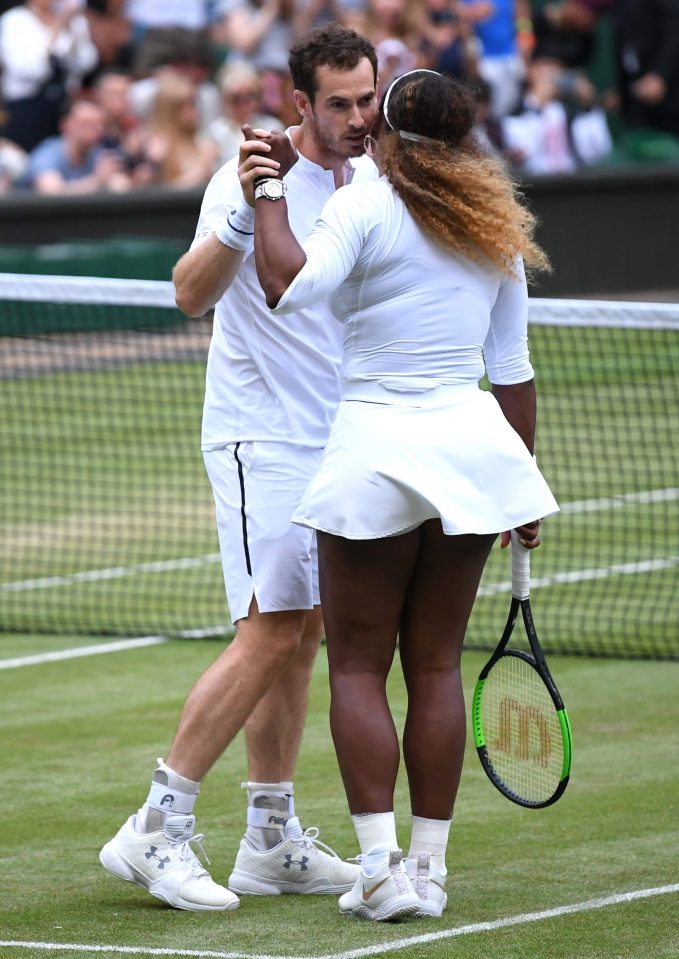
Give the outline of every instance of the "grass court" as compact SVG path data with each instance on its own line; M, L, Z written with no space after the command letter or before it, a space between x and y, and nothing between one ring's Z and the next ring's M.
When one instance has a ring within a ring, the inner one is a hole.
M552 657L550 662L570 712L575 736L572 780L560 802L543 811L524 810L508 802L487 782L470 740L449 848L449 906L442 919L379 924L340 917L334 897L244 897L237 912L197 914L173 911L137 887L112 878L98 863L98 849L144 800L156 756L167 748L189 685L220 651L215 641L172 641L155 646L0 670L0 720L4 733L0 747L5 828L1 851L4 876L0 926L0 959L35 959L40 956L137 955L248 957L362 957L400 954L413 959L568 959L668 959L679 956L678 894L679 797L677 664ZM346 858L357 852L329 734L326 658L322 647L315 670L309 714L296 783L298 810L304 826L319 825L322 838ZM226 882L243 828L245 796L238 786L246 774L242 742L239 738L206 778L196 812L215 879ZM0 641L1 666L9 659L102 641L98 638L4 637ZM463 663L468 703L484 654L468 651ZM397 799L400 842L409 840L408 799L401 779ZM389 684L400 722L406 706L397 662Z

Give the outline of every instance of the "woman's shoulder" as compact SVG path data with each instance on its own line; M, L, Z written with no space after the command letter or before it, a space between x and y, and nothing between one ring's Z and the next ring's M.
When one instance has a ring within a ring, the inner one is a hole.
M390 185L387 180L383 178L378 179L354 181L339 188L337 193L341 195L345 201L365 199L367 201L372 201L376 203L383 204L389 200L393 193Z
M344 216L352 216L371 220L382 217L390 201L391 190L387 182L380 180L353 182L340 187L331 198L332 206Z
M390 207L389 190L379 180L367 183L348 184L337 189L324 206L321 218L330 228L340 234L376 238L389 228L394 221L393 212Z

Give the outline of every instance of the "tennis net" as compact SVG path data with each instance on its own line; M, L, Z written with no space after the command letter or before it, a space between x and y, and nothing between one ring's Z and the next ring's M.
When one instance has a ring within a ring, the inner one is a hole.
M225 600L211 494L199 448L205 364L212 322L185 319L175 307L171 283L4 274L0 280L0 631L51 634L204 636L229 634L231 627ZM543 546L533 556L532 598L543 646L549 651L607 656L679 658L679 305L532 299L530 307L530 341L539 395L537 458L563 509L543 524ZM468 645L479 649L496 645L509 597L509 557L496 547L488 565L469 628Z

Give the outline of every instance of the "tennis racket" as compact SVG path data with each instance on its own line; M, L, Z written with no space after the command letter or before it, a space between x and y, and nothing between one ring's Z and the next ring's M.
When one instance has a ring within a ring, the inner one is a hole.
M478 677L473 697L472 718L475 743L481 763L490 780L502 794L515 803L528 808L542 808L556 802L563 793L569 781L572 748L570 723L560 695L547 666L538 641L529 600L530 570L529 550L521 545L512 531L512 600L505 628L497 647ZM520 610L532 653L507 647Z

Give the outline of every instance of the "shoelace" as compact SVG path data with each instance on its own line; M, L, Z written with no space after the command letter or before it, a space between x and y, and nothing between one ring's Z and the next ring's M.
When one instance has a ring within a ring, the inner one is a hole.
M307 848L316 847L320 847L333 857L339 859L339 855L328 845L319 839L319 831L318 827L313 826L306 828L303 832L299 824L293 824L291 828L289 819L288 826L289 836L293 841Z
M207 864L211 864L203 845L204 834L197 834L189 837L179 837L170 841L169 845L171 849L176 851L180 859L187 864L191 872L198 877L210 875L202 865L192 847L192 843L196 843Z

